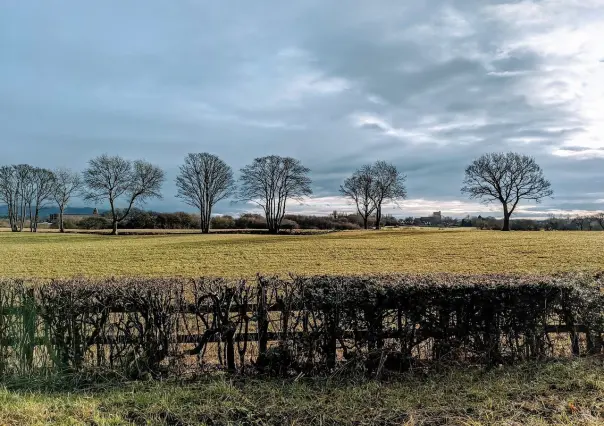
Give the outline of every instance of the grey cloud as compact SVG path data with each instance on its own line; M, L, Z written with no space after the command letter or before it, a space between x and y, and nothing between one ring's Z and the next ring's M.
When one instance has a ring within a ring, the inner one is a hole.
M555 93L568 91L569 81L552 77L549 56L524 46L512 48L520 31L484 12L484 5L504 3L473 0L449 2L352 1L345 7L337 0L285 3L272 0L234 3L187 1L176 4L154 0L126 2L110 1L85 5L75 0L33 6L13 0L0 4L0 139L3 163L30 161L40 165L82 168L90 157L108 151L133 158L142 156L165 167L170 178L164 187L165 199L149 206L162 209L186 208L174 199L173 177L186 152L208 151L222 156L236 171L253 158L273 153L298 157L311 169L317 196L335 196L341 181L359 165L378 159L392 161L408 174L409 197L436 200L459 200L464 167L481 152L515 150L536 156L552 182L557 196L546 207L575 209L599 207L602 160L557 157L551 153L558 147L578 154L590 148L576 142L589 131L589 123L569 106L569 100ZM248 206L223 202L218 211L248 211ZM353 122L362 113L382 120L361 124ZM554 94L547 102L540 102L539 90Z

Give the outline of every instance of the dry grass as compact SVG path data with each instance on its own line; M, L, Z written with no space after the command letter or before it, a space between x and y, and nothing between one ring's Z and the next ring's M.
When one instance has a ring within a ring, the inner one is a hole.
M249 277L259 272L266 274L351 274L405 272L419 273L438 272L466 273L509 272L552 272L574 270L600 270L604 264L604 232L516 232L506 233L493 231L416 229L400 230L362 231L343 232L317 235L178 235L138 235L120 236L43 233L0 233L0 272L5 277L39 278L84 276L197 276L204 275L238 277Z
M602 359L597 358L506 367L487 372L473 369L458 369L424 376L420 373L386 383L361 379L356 382L329 379L285 380L249 378L205 377L194 383L160 382L116 384L79 391L68 383L50 379L49 385L32 380L20 384L4 382L8 388L0 388L0 425L43 424L71 425L80 424L108 425L143 424L183 425L194 424L320 424L324 425L347 424L561 425L595 425L604 424L604 367ZM204 275L246 277L256 273L349 274L398 272L442 272L465 273L498 272L549 272L575 270L601 270L604 263L604 232L522 232L505 233L492 231L409 229L291 236L247 235L138 235L114 237L93 234L21 233L0 232L0 275L7 277L40 278L78 276L195 276Z
M488 371L475 369L434 372L426 376L416 374L386 382L368 380L300 379L296 380L214 377L207 377L192 383L158 382L115 384L104 389L102 384L87 390L61 390L67 387L51 383L51 388L11 386L8 390L0 388L0 424L115 425L138 424L161 425L232 424L275 425L445 425L601 425L604 420L604 366L598 358L562 362L531 364Z

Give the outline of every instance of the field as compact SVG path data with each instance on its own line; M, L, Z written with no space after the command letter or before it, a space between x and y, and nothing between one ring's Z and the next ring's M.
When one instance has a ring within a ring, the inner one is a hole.
M6 380L0 383L0 425L43 424L73 425L78 424L101 425L144 424L180 425L197 424L323 424L392 424L519 425L570 424L595 425L604 423L604 360L599 357L496 368L492 370L469 368L427 372L417 371L386 381L334 377L285 379L231 378L219 374L184 383L171 381L81 383L78 378L38 378L17 382ZM39 234L0 232L0 276L26 278L137 276L202 276L250 277L259 272L266 274L355 274L401 272L424 273L430 272L483 273L493 272L546 273L576 270L595 271L604 269L604 232L503 232L463 230L405 229L401 230L358 231L310 235L274 236L238 234L197 235L177 233L162 235L128 235L112 237L106 235L45 232Z
M414 229L403 230L355 231L313 235L280 235L276 236L243 234L187 235L180 234L107 236L94 234L20 233L0 232L0 271L4 277L47 278L82 276L102 277L113 276L181 276L191 277L204 275L236 277L250 277L259 272L265 274L359 274L399 272L420 273L442 272L463 273L516 272L521 273L554 272L573 270L600 271L604 265L604 232L516 232L506 233L493 231Z

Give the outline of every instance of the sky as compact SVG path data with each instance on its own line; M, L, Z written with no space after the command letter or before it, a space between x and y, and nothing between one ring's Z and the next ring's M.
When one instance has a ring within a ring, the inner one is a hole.
M535 157L553 186L554 196L538 205L527 203L519 206L517 216L530 217L604 211L604 0L481 1L319 0L290 1L274 0L128 0L83 1L79 0L0 1L0 164L25 163L47 168L66 167L82 171L90 158L104 153L149 161L162 167L167 176L162 199L149 202L145 207L168 211L188 209L176 197L174 178L187 152L209 152L222 157L236 172L256 157L273 154L296 157L312 171L314 197L289 205L292 212L313 214L355 210L352 205L338 195L339 184L359 166L379 159L391 162L407 175L408 200L385 208L387 214L419 216L439 210L451 216L480 213L499 214L499 206L485 206L460 194L465 166L485 152L515 151ZM254 210L250 204L223 202L215 209L219 213L236 213Z

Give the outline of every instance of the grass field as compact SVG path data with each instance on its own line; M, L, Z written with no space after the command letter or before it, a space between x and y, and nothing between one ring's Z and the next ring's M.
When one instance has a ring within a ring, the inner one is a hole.
M113 237L105 235L44 233L42 234L0 232L0 272L4 277L41 278L81 276L205 276L251 277L258 272L266 274L351 274L405 272L417 273L438 272L468 273L507 272L552 272L572 270L601 270L604 265L604 232L516 232L506 233L493 231L413 229L403 230L355 231L315 235L279 236L238 234L232 235L133 235Z
M241 378L234 381L222 376L202 378L192 383L156 382L99 385L83 390L67 383L30 381L15 383L0 380L0 425L38 424L79 425L161 424L166 425L211 424L322 424L425 424L484 425L604 424L604 359L593 358L507 367L486 372L467 368L425 375L420 372L388 382L360 380L316 379L288 380ZM604 269L604 232L502 232L465 230L406 229L402 230L358 231L315 235L279 236L236 234L214 235L190 235L186 234L109 236L96 234L20 233L0 232L0 275L5 277L42 278L80 276L211 276L249 277L258 272L269 274L350 274L404 272L422 273L431 272L473 273L504 272L528 273L579 270L595 271Z
M191 383L163 382L128 383L104 389L99 385L87 390L55 391L31 386L25 390L19 387L0 388L0 424L114 425L136 424L191 425L197 424L224 425L229 424L270 425L390 425L546 425L596 425L604 423L604 366L601 359L584 359L552 363L530 364L487 371L479 370L453 370L424 376L417 374L387 382L360 379L356 381L331 379L302 379L298 380L256 379L252 378L231 380L225 377L207 377Z

